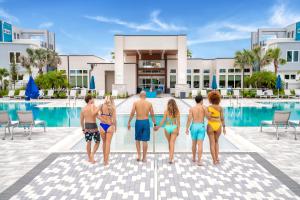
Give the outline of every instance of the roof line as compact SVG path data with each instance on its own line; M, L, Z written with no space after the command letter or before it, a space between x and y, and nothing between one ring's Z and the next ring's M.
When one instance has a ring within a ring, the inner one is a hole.
M99 56L90 54L62 54L58 56L93 56L99 58L103 60L105 60L105 59Z

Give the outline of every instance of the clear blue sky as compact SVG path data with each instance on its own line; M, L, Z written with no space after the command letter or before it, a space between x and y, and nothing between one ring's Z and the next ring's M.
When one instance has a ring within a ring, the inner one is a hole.
M299 0L228 0L213 1L187 0L183 1L169 0L93 0L77 0L72 1L68 0L53 0L49 1L35 0L0 0L0 18L6 20L10 21L16 26L33 29L42 28L46 28L56 33L57 45L57 50L63 54L93 54L107 58L110 58L110 53L113 48L113 35L117 33L124 34L176 34L183 33L187 34L188 38L189 47L193 53L193 57L212 58L217 57L232 57L235 51L245 48L249 48L250 44L250 32L255 30L259 27L282 27L300 20L300 5Z

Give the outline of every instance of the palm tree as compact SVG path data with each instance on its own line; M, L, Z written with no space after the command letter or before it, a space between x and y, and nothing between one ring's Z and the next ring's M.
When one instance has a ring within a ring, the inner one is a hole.
M279 65L283 65L286 64L286 60L282 58L281 57L281 50L282 49L278 48L271 49L273 48L269 49L268 49L267 53L266 53L273 62L274 66L274 71L276 76L277 74Z
M234 61L234 65L235 67L239 67L242 71L242 77L243 83L242 90L244 90L244 69L247 67L252 67L255 61L253 53L249 50L244 49L241 51L237 51L235 54Z
M20 62L21 64L26 70L29 75L33 74L32 73L31 63L29 58L22 55L20 58Z
M10 80L13 85L13 86L15 90L15 83L18 79L18 67L14 59L13 61L10 65Z
M189 48L188 50L187 48L187 56L188 58L192 58L192 53Z
M8 73L7 69L3 68L0 68L0 76L1 90L2 90L4 85L3 84L3 80L4 78L9 76L9 71Z
M257 66L259 71L260 71L261 68L271 63L271 60L268 54L264 54L263 55L262 50L260 46L258 46L253 49L252 48L252 53L254 58L255 64L253 64Z
M61 59L58 54L58 53L54 51L49 51L48 49L47 54L47 65L51 67L57 68L59 64L60 65L61 63Z
M43 66L44 68L47 64L47 50L40 48L41 49L36 49L34 53L35 55L35 59L34 66L38 68L39 71L38 72L39 74L43 74Z

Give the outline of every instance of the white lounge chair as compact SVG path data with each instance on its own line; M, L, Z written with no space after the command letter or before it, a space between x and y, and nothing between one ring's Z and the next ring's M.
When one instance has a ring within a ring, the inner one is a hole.
M45 94L44 96L44 91L43 90L39 90L39 95L38 99L44 98Z
M221 94L222 98L229 98L229 96L226 89L221 89Z
M284 91L284 95L281 96L283 97L292 98L296 96L292 95L291 91L289 89L285 89Z
M100 99L104 98L105 94L105 91L103 90L98 90L98 95L96 96L100 98Z
M46 125L45 121L38 120L34 120L33 114L32 111L18 111L17 113L19 120L18 126L20 127L24 127L24 129L25 131L27 127L29 131L28 139L31 140L32 128L36 126L40 125L44 127L44 133L46 130Z
M267 97L263 91L261 90L256 90L256 97L262 98L263 97L267 98Z
M205 90L201 90L200 95L201 93L201 96L205 98L206 96L207 98L207 91Z
M18 95L15 96L15 98L20 99L25 98L25 90L20 90Z
M47 93L47 95L44 95L44 98L48 98L49 99L53 98L54 94L54 90L48 90Z
M289 123L289 125L295 129L294 133L295 135L295 140L297 140L297 139L296 130L297 132L296 128L299 127L300 127L300 120L296 121L294 120L290 120Z
M14 98L14 96L15 90L9 90L8 95L4 97L13 98Z
M238 90L233 90L233 97L236 98L240 98L240 91Z
M82 89L78 97L79 98L80 98L84 99L87 94L87 90L86 89Z
M276 132L277 138L279 141L279 136L278 129L281 125L282 126L286 128L290 125L289 120L291 112L287 111L275 111L274 116L272 121L261 121L260 133L261 131L262 133L262 127L265 126L271 126L276 128Z
M117 98L118 96L118 90L112 90L112 97Z
M4 135L2 139L5 140L6 138L6 130L7 128L9 133L10 133L12 141L13 139L13 128L16 127L17 127L18 123L17 121L11 121L11 120L9 116L7 111L0 111L0 126L3 127L4 127ZM12 130L9 129L12 128Z
M198 94L198 90L192 90L192 95L191 93L192 98L195 98Z
M273 90L266 90L266 96L270 98L274 98L277 97L273 94Z
M300 89L295 89L295 95L296 97L300 97Z
M75 100L77 98L76 93L77 95L77 91L75 90L71 90L68 96L68 100L69 99L73 98Z

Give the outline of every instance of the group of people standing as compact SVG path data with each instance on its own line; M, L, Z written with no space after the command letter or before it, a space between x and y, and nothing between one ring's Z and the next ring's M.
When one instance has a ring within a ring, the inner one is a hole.
M213 91L208 94L208 98L210 105L206 107L203 104L203 99L201 95L195 97L196 105L190 108L186 127L186 134L191 135L192 141L192 161L196 163L196 153L198 148L198 157L197 164L202 167L203 163L202 161L203 141L207 132L210 143L210 150L213 161L215 165L220 163L219 156L219 138L222 132L226 133L223 108L219 105L221 97L218 91ZM143 91L139 94L140 98L133 105L128 122L128 130L131 130L131 122L135 115L135 136L137 155L137 161L147 162L147 156L148 142L150 139L150 129L149 114L151 117L154 131L158 131L163 126L165 136L168 142L169 156L169 162L170 164L174 163L174 152L176 139L180 133L180 112L174 99L169 100L165 111L162 120L157 124L154 114L154 110L151 103L146 100L146 93ZM106 96L103 104L96 106L91 95L88 95L84 98L87 104L82 110L80 117L81 126L87 143L86 148L89 162L95 163L95 154L99 146L101 137L103 141L103 161L104 165L108 165L111 140L113 135L117 130L116 108L112 96ZM95 142L93 149L91 147L91 142L93 138ZM205 117L208 121L207 126L204 125ZM100 119L99 130L96 120Z

